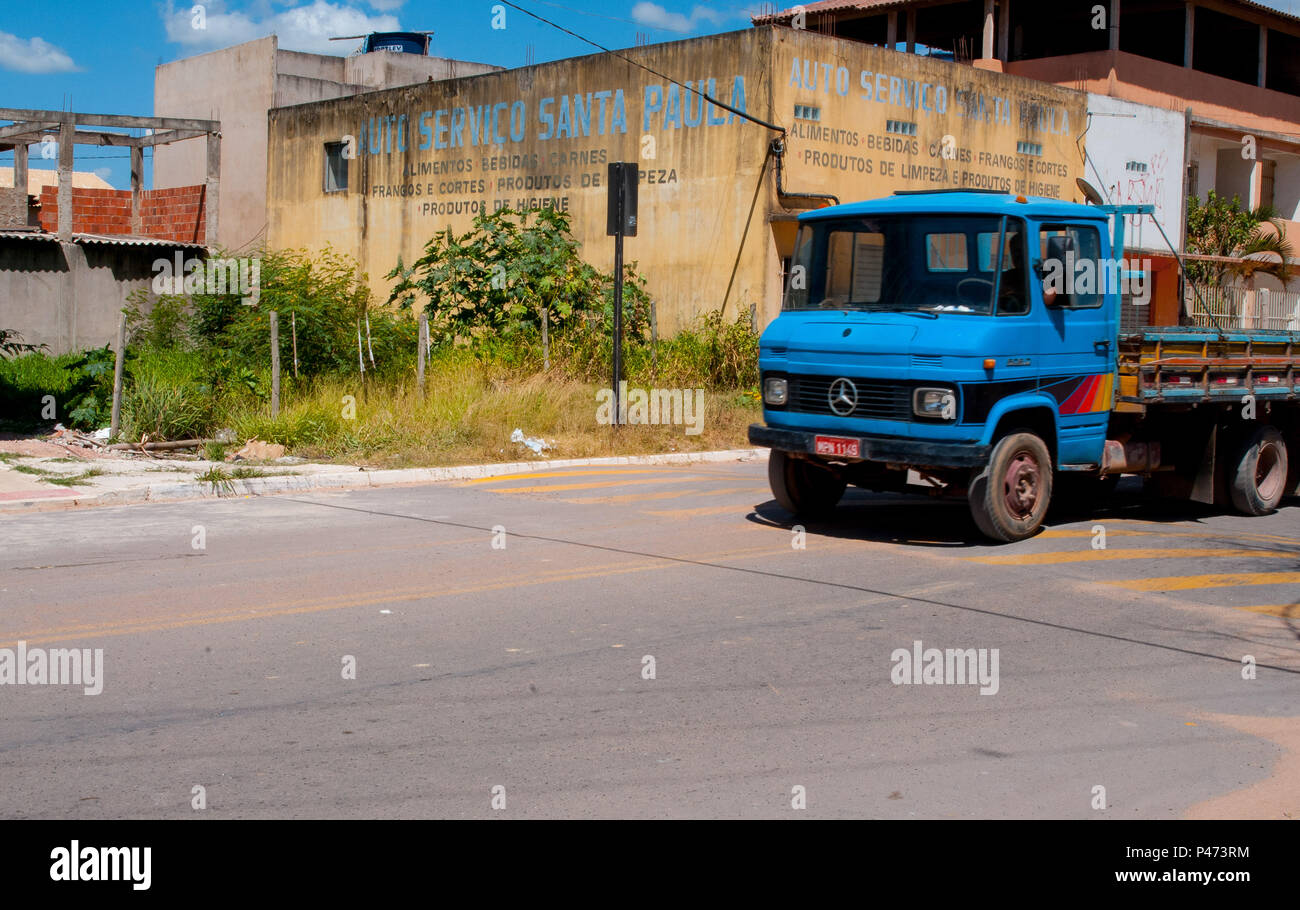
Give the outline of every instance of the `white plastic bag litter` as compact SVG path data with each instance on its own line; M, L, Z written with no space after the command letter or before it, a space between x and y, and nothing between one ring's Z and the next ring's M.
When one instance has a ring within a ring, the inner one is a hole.
M545 450L552 447L542 439L529 437L525 437L521 429L516 428L511 435L510 442L522 444L528 448L536 454L540 454Z

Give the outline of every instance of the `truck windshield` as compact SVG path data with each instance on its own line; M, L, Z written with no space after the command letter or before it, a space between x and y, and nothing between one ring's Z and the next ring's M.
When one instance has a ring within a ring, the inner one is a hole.
M821 309L919 312L990 315L997 300L997 311L1006 314L1028 311L1023 222L996 216L921 216L909 215L831 219L803 224L798 232L785 303L787 310Z

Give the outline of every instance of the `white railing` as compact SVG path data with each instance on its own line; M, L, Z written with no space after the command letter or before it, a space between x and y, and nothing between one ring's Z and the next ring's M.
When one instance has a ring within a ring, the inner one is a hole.
M1252 292L1240 286L1226 286L1218 287L1198 285L1199 297L1189 288L1187 293L1186 310L1193 325L1210 327L1216 324L1223 328L1268 329L1300 330L1300 292L1259 289Z

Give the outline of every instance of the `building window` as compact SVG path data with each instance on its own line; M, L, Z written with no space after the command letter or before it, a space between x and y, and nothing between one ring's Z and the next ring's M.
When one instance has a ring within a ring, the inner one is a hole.
M917 135L917 124L914 122L909 122L893 120L887 120L886 128L886 132L902 135L913 136Z
M1018 154L1033 156L1042 157L1043 153L1043 147L1041 144L1022 141L1018 141L1017 146Z
M339 192L345 192L348 188L348 159L345 154L346 144L342 142L325 143L325 159L324 192L328 193Z
M821 111L819 107L797 104L794 107L794 115L795 119L799 119L813 121L820 121Z

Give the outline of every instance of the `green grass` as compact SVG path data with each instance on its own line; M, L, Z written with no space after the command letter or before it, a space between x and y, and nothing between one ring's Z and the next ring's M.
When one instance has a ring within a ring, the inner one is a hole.
M40 476L52 474L53 472L34 466L21 464L13 464L12 466L15 471L26 474Z
M83 484L91 478L102 475L106 472L97 468L93 468L74 476L57 475L59 476L52 475L41 478L42 482L65 487L77 486Z
M223 468L214 466L202 474L197 475L196 480L201 483L207 483L211 485L213 493L217 495L226 495L234 492L233 479L232 475Z
M272 476L276 476L272 473L258 468L248 467L236 467L229 473L232 478L241 480Z
M626 368L629 388L707 389L702 433L688 436L683 425L610 427L597 422L597 392L607 386L608 339L588 332L552 338L551 370L542 372L540 340L522 335L489 338L475 348L437 348L426 370L425 395L416 387L414 364L391 358L362 382L358 375L336 375L296 381L288 371L283 377L280 414L272 420L265 394L269 371L248 364L241 351L221 352L231 363L192 351L138 350L128 358L128 384L123 404L123 440L207 438L223 427L233 428L237 439L283 444L290 454L312 460L357 463L373 467L429 466L538 459L527 447L509 441L513 430L554 443L543 458L558 458L705 450L745 446L747 426L762 416L757 387L757 338L746 326L712 317L660 344L653 364L647 344L628 342ZM0 362L0 399L5 394L5 378L26 390L56 391L61 359L31 355ZM232 480L259 476L247 465L234 474L222 467L213 467L199 479L221 489ZM222 462L238 444L206 443L201 453L211 462ZM10 465L20 456L0 457Z

